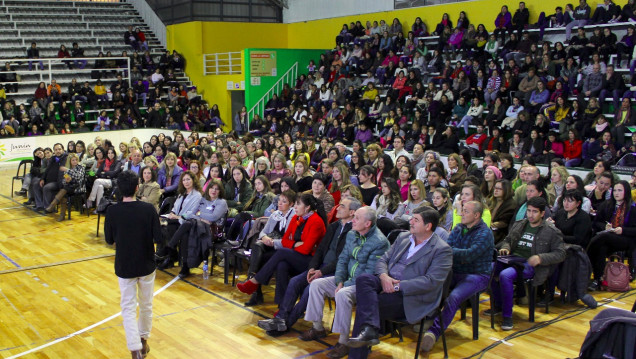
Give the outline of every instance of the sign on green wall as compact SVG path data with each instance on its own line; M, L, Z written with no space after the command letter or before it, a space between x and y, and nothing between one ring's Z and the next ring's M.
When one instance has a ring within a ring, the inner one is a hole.
M248 110L252 108L296 63L298 67L297 76L301 74L307 74L307 66L312 59L317 65L320 59L320 55L326 50L280 49L245 49L244 59L248 62L244 64L245 72L245 104ZM296 79L287 76L290 87L294 88Z

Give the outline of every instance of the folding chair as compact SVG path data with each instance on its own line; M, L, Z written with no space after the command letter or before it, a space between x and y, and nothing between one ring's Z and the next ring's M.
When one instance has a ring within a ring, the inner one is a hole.
M11 197L13 198L14 196L14 183L17 179L23 181L26 175L27 171L27 165L29 165L32 167L33 163L33 159L28 159L26 160L21 160L18 167L16 172L16 176L12 177ZM19 173L22 171L22 174ZM30 167L29 170L30 172Z

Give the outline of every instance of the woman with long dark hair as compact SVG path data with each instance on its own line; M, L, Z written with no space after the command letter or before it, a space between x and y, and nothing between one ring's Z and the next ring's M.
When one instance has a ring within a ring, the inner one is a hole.
M590 242L587 252L592 264L594 280L588 289L595 290L600 286L607 256L612 253L618 251L626 251L631 254L634 249L634 238L636 238L636 204L632 201L630 184L626 181L622 180L614 185L611 198L600 206L593 223L593 229L598 233ZM630 271L634 273L634 263L630 263Z

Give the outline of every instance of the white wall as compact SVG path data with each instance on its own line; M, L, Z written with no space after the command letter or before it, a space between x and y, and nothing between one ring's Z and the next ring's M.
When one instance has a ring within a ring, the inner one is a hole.
M283 23L289 23L300 22L321 19L362 14L386 11L392 11L394 8L394 0L289 0L289 9L283 9Z

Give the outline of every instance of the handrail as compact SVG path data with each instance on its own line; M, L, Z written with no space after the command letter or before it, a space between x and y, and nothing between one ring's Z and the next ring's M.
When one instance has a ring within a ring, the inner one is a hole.
M126 2L132 5L155 35L163 48L167 48L167 42L166 27L162 20L158 16L148 3L144 0L126 0Z
M292 85L295 80L296 80L298 72L298 62L295 62L280 78L261 99L259 99L253 107L248 111L247 116L248 121L247 126L249 131L249 125L252 118L257 112L262 118L264 111L264 107L267 101L275 94L280 93L284 84L288 84Z
M120 60L125 59L127 63L126 67L119 68L115 69L111 68L97 68L99 70L111 71L113 70L126 71L126 74L130 74L131 67L130 64L130 57L123 57L103 57L63 58L24 58L0 59L0 62L8 62L12 64L19 63L31 62L33 66L39 66L39 62L48 67L48 83L50 83L53 79L53 74L62 74L62 71L68 71L66 70L57 70L52 68L52 65L62 63L68 61L74 62L75 61L93 61L98 59L101 60ZM27 70L16 70L12 71L0 71L0 74L6 73L25 74L31 74L34 72ZM96 68L86 68L84 69L74 69L73 73L84 72L89 72L96 69ZM130 76L122 76L127 79L130 87L132 85ZM4 67L0 67L0 70L4 70ZM36 74L42 75L42 72ZM12 83L10 82L2 82L5 83Z
M224 53L203 54L203 75L213 75L242 74L242 67L241 52L228 52Z

